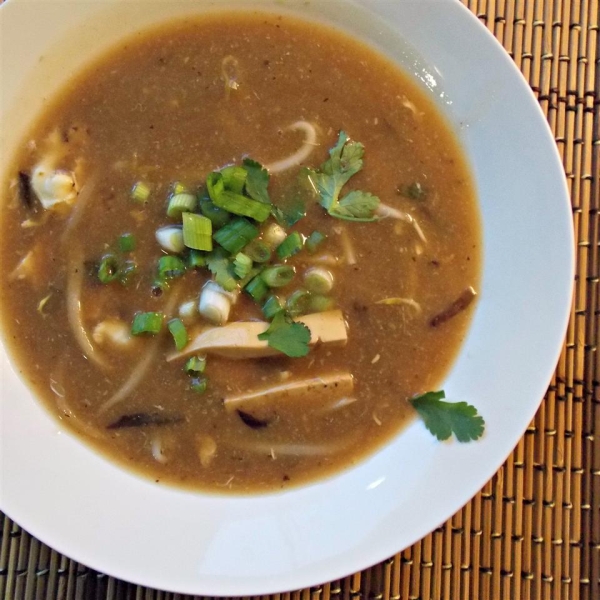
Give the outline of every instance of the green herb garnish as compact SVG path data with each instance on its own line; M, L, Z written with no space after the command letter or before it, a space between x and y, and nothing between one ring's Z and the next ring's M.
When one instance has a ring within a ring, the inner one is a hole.
M233 254L237 253L245 247L249 242L253 240L259 235L259 231L248 219L239 217L234 219L225 225L214 234L214 240L227 251Z
M208 251L212 250L212 221L203 215L187 212L182 212L183 230L183 238L185 246L192 249L199 250Z
M134 335L140 335L145 333L153 335L159 333L162 327L163 319L164 317L162 313L152 312L147 312L145 313L137 313L134 318L131 329L131 333Z
M247 277L251 271L253 266L253 262L251 258L245 254L240 252L236 256L233 263L233 267L235 275L240 279L243 279Z
M180 351L187 345L188 341L188 336L186 328L182 321L178 318L174 318L169 321L167 325L169 330L173 337L177 350Z
M329 150L330 158L317 170L309 170L309 178L313 186L319 195L319 202L332 216L343 219L357 221L373 221L377 219L374 213L379 204L379 198L369 193L355 190L340 199L341 190L351 177L360 171L363 166L364 147L361 143L350 140L344 131L340 131L338 141L334 147Z
M287 236L281 244L277 247L276 252L279 258L283 260L291 257L298 253L303 247L304 242L302 236L297 232L293 232Z
M206 366L206 358L197 356L191 356L187 361L184 367L185 372L189 374L198 373L204 373Z
M453 433L460 442L467 442L478 439L483 435L485 423L483 419L477 412L476 408L464 402L452 403L444 401L445 395L444 391L428 392L409 400L424 422L426 427L437 439L442 441L448 439Z
M98 279L105 284L109 283L118 279L120 274L120 263L116 257L111 254L106 254L101 260L98 267Z
M301 323L294 322L282 312L278 312L275 316L268 329L263 333L258 335L259 340L266 341L269 346L290 357L302 357L307 355L309 351L309 344L311 337L310 331L306 326Z
M134 235L130 233L127 233L120 236L118 243L120 251L124 253L129 253L135 250L136 244L136 240Z
M206 255L206 265L213 275L215 282L227 291L231 292L237 288L238 284L234 276L233 266L227 252L220 248L218 248Z
M186 271L186 266L182 259L178 257L169 255L164 255L158 261L158 268L157 266L158 278L160 281L164 281L177 278L183 276Z
M269 204L271 203L268 191L268 187L270 176L267 170L259 163L251 159L247 158L243 162L243 167L247 173L245 185L246 192L249 197L262 203Z

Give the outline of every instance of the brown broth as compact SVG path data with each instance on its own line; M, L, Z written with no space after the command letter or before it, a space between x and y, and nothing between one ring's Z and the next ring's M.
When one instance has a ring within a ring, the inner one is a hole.
M72 213L53 212L42 225L23 229L22 221L42 219L41 207L33 211L18 201L14 178L3 189L1 229L1 303L4 334L19 371L50 411L70 429L111 459L159 482L219 492L257 492L297 486L351 466L380 448L414 416L407 399L420 392L437 389L455 358L470 320L472 307L435 329L429 322L471 286L477 288L481 266L478 211L471 179L457 140L433 104L410 78L381 56L343 34L286 17L238 13L172 24L131 38L83 72L45 110L18 152L10 175L30 170L43 153L44 141L54 130L60 132L68 150L63 162L73 168L77 158L80 183L95 179L95 190L69 247L80 246L85 261L96 262L126 231L135 234L138 244L133 254L141 269L133 285L100 284L94 276L84 272L81 302L87 329L109 316L131 322L135 311L161 311L174 292L181 301L197 298L206 274L192 271L159 298L150 293L160 249L154 238L155 229L166 224L165 203L173 180L197 187L211 171L248 155L265 164L288 155L299 146L303 135L285 129L302 118L317 125L320 142L304 164L315 168L324 161L341 128L366 146L365 167L346 186L375 193L384 203L410 213L419 221L428 241L423 245L410 226L388 218L375 223L348 223L331 218L316 203L294 229L306 235L315 229L329 234L320 254L344 256L338 228L346 228L355 249L358 263L330 268L336 277L333 296L348 322L349 340L345 348L317 348L300 360L283 357L236 361L208 356L209 388L203 396L191 391L180 362L166 363L165 356L174 346L168 334L158 340L135 338L130 349L103 352L109 366L104 371L87 359L73 338L66 315L66 291L69 268L61 238ZM229 395L301 378L348 371L354 375L356 403L328 412L314 396L293 401L270 411L271 424L261 429L251 429L234 413L224 411L222 399ZM157 343L156 358L139 387L122 403L103 413L99 408L118 389L151 346ZM107 430L121 415L150 412L184 417L183 423ZM239 62L239 89L225 96L220 63L229 54ZM269 190L274 202L282 202L297 173L297 169L272 176ZM35 274L21 281L8 276L31 248L35 248ZM148 205L142 208L130 202L129 191L137 180L147 181L153 190ZM231 320L261 318L260 308L244 297L233 309ZM201 437L213 437L218 449L209 465L201 465L197 447ZM421 306L375 304L388 297L414 298ZM426 197L413 200L402 192L416 181L424 187ZM152 456L152 443L159 437L166 461L163 465ZM311 258L305 251L290 261L301 271ZM41 315L38 303L50 294ZM295 446L286 456L284 446Z

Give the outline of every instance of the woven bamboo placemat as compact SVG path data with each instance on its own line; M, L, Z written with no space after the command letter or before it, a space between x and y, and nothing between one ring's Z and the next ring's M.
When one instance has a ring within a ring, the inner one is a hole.
M448 522L409 549L370 569L315 588L273 596L272 600L442 600L600 600L600 351L600 93L600 0L463 0L507 49L531 85L551 125L563 161L571 194L577 247L577 265L575 295L566 341L557 369L540 410L512 455L481 492ZM183 600L182 596L143 588L107 577L56 553L0 514L0 600Z

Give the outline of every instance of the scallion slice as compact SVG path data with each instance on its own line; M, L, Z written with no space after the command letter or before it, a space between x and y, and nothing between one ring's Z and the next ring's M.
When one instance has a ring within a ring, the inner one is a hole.
M118 242L120 251L124 253L128 253L134 251L136 246L136 240L134 235L130 233L125 234L121 235Z
M260 276L268 287L273 288L283 287L289 284L292 280L294 278L295 272L292 267L285 265L275 265L277 266L267 267L262 271Z
M248 275L252 269L253 263L252 259L247 255L241 252L239 252L235 257L233 265L235 274L239 279L243 279L248 276Z
M298 253L302 249L303 245L303 239L299 232L293 232L288 235L282 243L277 247L276 252L279 258L283 260L288 258Z
M215 205L234 214L251 218L259 222L265 221L271 215L271 205L266 204L246 197L242 195L227 191L223 191L219 196L215 198L210 197Z
M182 321L178 318L174 318L169 321L167 325L170 332L174 340L177 350L180 351L187 345L188 341L188 336L186 328Z
M187 212L193 212L197 206L197 200L196 196L190 193L183 192L174 194L169 200L167 210L167 215L171 218L180 218L181 214Z
M158 262L158 280L164 281L180 277L186 272L186 264L179 257L167 255L160 258Z
M134 318L132 325L131 332L133 335L150 334L154 335L160 332L164 318L162 313L154 312L148 312L144 313L137 313Z
M228 212L214 205L214 203L207 197L202 197L199 202L201 211L204 216L210 219L213 225L213 229L218 229L224 226L231 218L231 214Z
M244 253L248 255L254 262L260 263L264 263L269 261L271 257L271 250L265 242L258 240L252 240L244 249Z
M185 249L185 244L184 244L182 227L178 225L172 225L160 228L155 232L155 237L162 249L168 252L179 253L183 252Z
M205 392L207 388L208 382L207 378L203 377L194 377L190 383L190 389L195 392L201 394Z
M208 251L212 251L212 222L204 216L187 212L182 213L183 225L183 233L184 243L186 247L198 250Z
M194 373L204 373L206 366L206 357L193 356L189 358L184 367L185 372L189 374Z
M326 269L319 267L310 267L304 274L304 282L307 289L312 292L318 294L327 294L332 290L334 282L333 275Z
M150 187L145 182L139 181L132 188L130 196L133 201L141 204L145 204L148 200L150 195Z
M330 298L326 296L322 295L318 295L313 294L310 298L309 305L310 312L324 312L333 309L336 303Z
M286 301L286 309L291 318L308 312L311 295L307 290L300 289L293 292Z
M309 253L314 254L317 250L318 246L326 239L325 235L318 231L313 231L307 239L305 245L305 246Z
M244 289L256 302L261 302L268 293L268 288L266 284L259 274L247 283Z
M263 305L262 311L266 319L270 321L280 312L284 309L282 303L278 297L274 295L270 295L267 299Z
M235 218L220 229L214 235L214 239L219 245L232 254L236 254L250 242L258 236L260 231L245 218Z
M244 188L248 174L246 170L242 167L236 166L230 166L222 169L220 173L223 178L223 181L225 189L238 194L243 194Z
M98 277L101 282L105 284L109 283L117 279L120 275L120 265L118 260L113 254L106 254L101 260L98 267Z
M203 252L196 250L191 249L187 257L187 266L190 268L201 268L206 266L206 256Z

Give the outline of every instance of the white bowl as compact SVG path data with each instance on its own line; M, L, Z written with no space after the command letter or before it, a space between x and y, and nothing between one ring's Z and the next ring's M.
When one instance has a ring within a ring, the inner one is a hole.
M437 443L418 420L372 457L351 470L321 482L288 492L254 497L221 497L182 491L152 484L111 464L79 442L48 415L19 378L4 349L0 352L1 386L1 508L20 525L56 549L93 568L130 581L179 592L212 595L264 594L317 584L363 569L409 546L451 516L479 490L504 461L534 415L555 367L569 314L573 275L573 238L570 209L562 167L549 129L530 89L504 51L477 19L456 0L371 0L367 3L332 0L308 3L301 1L229 2L143 0L78 2L8 0L0 10L1 51L1 164L5 166L32 119L52 94L92 57L126 35L164 19L216 8L256 4L273 11L290 12L334 24L380 49L420 80L454 127L469 158L479 193L484 230L484 274L479 305L464 347L444 386L451 400L465 399L478 407L487 422L487 436L477 444Z

